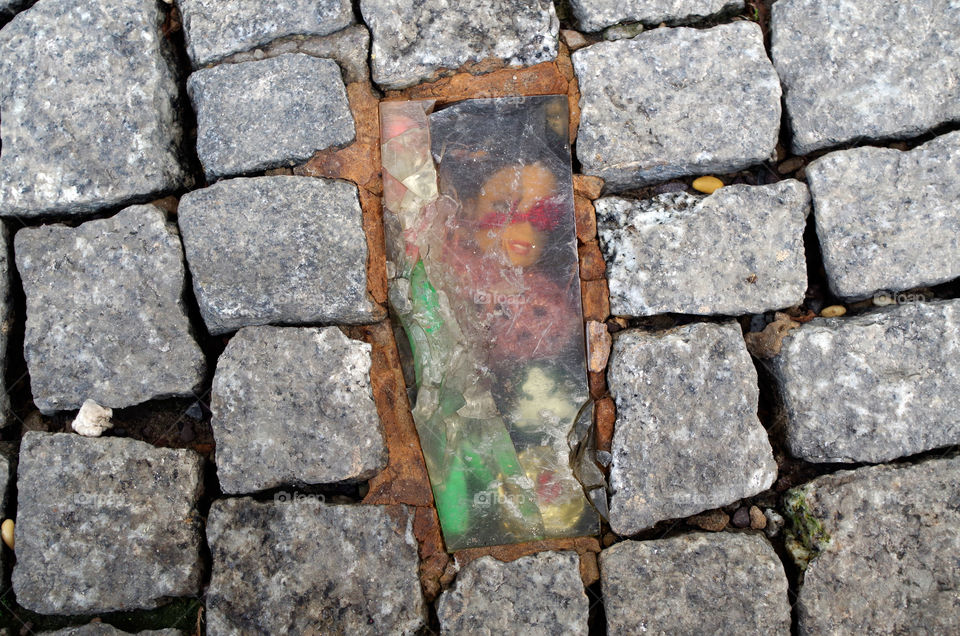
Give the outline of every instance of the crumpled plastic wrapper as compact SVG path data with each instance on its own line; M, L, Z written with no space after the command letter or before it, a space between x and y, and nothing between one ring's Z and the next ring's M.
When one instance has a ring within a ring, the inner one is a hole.
M539 97L466 100L432 113L432 101L385 101L380 108L385 222L392 312L406 333L412 355L415 396L413 414L427 466L446 545L450 551L471 547L596 534L600 516L606 514L606 490L602 473L597 466L586 367L576 243L566 95Z

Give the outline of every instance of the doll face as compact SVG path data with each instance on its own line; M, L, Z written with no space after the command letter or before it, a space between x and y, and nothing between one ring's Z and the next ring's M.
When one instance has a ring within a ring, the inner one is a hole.
M493 174L483 185L474 203L474 212L481 228L474 235L478 244L486 253L496 249L512 266L527 267L536 263L542 253L547 236L545 232L552 221L544 211L544 203L554 195L556 188L556 179L544 165L539 163L523 166L517 165L504 167Z

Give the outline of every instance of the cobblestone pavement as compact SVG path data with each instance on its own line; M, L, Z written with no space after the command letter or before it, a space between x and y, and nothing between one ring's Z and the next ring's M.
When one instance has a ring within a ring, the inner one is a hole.
M416 0L165 0L0 0L0 359L7 378L0 405L0 491L3 506L0 634L640 633L960 634L960 3L941 0ZM402 340L389 321L377 110L380 99L435 99L441 106L468 97L566 94L570 105L578 247L598 456L609 482L609 516L597 536L445 552L405 390Z

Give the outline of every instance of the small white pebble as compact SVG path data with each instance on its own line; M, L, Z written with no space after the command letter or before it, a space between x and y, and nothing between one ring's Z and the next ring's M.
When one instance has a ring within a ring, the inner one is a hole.
M73 422L72 427L74 431L81 435L91 437L99 437L107 430L113 427L112 418L112 409L101 406L91 399L87 399L83 404L77 416Z
M772 509L768 508L763 511L767 521L766 529L765 527L764 531L767 537L770 538L777 536L785 524L785 519L778 513Z

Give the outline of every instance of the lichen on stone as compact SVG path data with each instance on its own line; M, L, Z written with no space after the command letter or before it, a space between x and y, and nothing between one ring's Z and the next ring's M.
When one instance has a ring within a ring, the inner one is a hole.
M785 546L801 570L806 570L810 562L816 558L831 541L831 537L824 527L821 521L813 512L807 498L810 489L806 486L789 490L784 497L784 506L785 516L791 521L791 527L785 531Z

